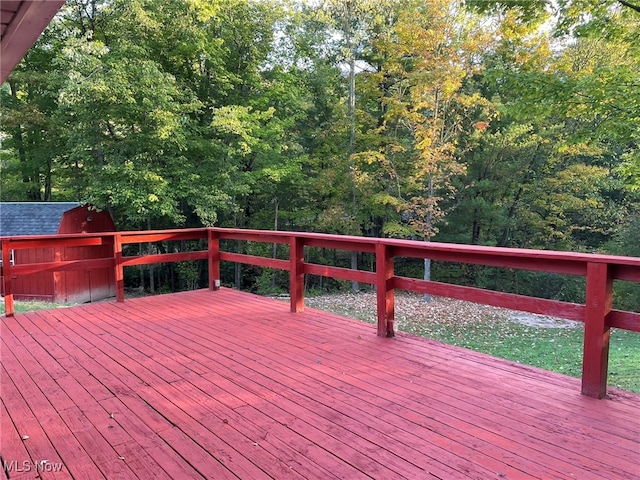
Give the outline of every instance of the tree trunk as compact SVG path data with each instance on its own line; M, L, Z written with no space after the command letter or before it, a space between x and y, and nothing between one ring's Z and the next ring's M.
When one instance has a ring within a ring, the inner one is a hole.
M50 159L47 163L47 170L45 176L44 192L44 196L43 201L47 201L47 202L51 201L52 193L52 169L51 162Z
M143 265L139 265L139 270L140 288L142 292L144 292L145 286L144 268ZM142 256L143 254L142 243L140 243L139 246L139 255Z
M242 275L241 268L241 264L239 263L235 263L235 288L238 290L242 289L241 288L241 279ZM238 248L238 253L241 253L239 246Z
M478 220L477 215L478 215L477 210L474 210L474 218L472 223L472 227L471 244L473 245L477 245L479 240L480 234L480 224Z
M426 281L430 281L431 279L431 260L429 259L424 259L424 280ZM428 303L432 301L432 297L431 294L425 293L423 296L423 302ZM430 240L425 240L428 241Z
M356 190L356 181L355 177L356 173L353 158L355 151L355 135L356 129L355 106L355 55L352 40L351 32L349 32L348 39L348 48L350 57L349 62L349 114L350 126L349 149L349 159L352 178L352 208L355 220L357 217ZM356 251L351 251L351 269L357 270L358 266L358 257ZM359 292L359 282L352 280L352 292Z
M276 197L274 200L275 205L274 222L274 231L278 231L278 223L279 203L279 199ZM275 289L276 285L276 270L272 270L271 285L272 289ZM277 258L277 243L273 243L272 248L272 258L275 259Z
M39 184L37 187L33 184L34 180L29 168L27 160L26 150L24 146L24 142L22 129L22 125L18 125L13 132L13 136L17 145L18 155L20 163L22 179L23 182L26 186L26 193L28 200L40 200ZM15 101L18 102L17 92L15 82L8 82L11 94Z
M433 208L431 205L427 214L426 222L427 230L425 238L426 243L430 241L432 235L432 231L433 215L431 209ZM424 258L424 281L431 281L431 259ZM429 198L432 199L434 195L433 174L429 174L428 183L428 188ZM432 301L432 296L427 293L423 295L423 302L428 303Z
M637 12L640 12L640 5L636 4L633 4L625 0L618 0L618 3L633 10Z
M149 289L151 293L155 293L154 264L149 264ZM148 253L150 256L153 252L152 251L152 244L150 241L148 244ZM148 218L147 225L148 230L151 230L151 225L150 218Z

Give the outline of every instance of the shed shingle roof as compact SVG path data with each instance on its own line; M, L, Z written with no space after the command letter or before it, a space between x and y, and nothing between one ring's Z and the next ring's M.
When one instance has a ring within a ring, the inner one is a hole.
M57 234L63 214L67 211L79 206L80 204L76 202L0 202L0 236L39 235L48 235Z

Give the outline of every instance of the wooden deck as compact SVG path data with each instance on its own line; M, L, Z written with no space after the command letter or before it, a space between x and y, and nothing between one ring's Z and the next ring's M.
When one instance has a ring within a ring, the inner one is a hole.
M393 339L377 337L375 326L310 309L294 315L287 304L223 288L219 291L198 291L23 314L1 319L1 450L5 478L146 479L374 478L581 479L640 479L640 395L611 390L609 399L599 400L579 395L581 381L405 334Z

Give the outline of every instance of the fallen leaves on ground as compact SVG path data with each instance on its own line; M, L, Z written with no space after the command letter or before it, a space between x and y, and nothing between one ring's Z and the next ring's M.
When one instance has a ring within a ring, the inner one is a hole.
M481 323L485 325L494 324L495 326L518 316L517 312L507 309L448 298L432 296L431 301L426 302L421 294L398 292L395 296L395 319L399 329L409 331L411 326L417 324L435 327L442 326L463 328ZM376 296L375 292L344 293L305 298L305 304L309 307L327 311L373 323L376 321Z

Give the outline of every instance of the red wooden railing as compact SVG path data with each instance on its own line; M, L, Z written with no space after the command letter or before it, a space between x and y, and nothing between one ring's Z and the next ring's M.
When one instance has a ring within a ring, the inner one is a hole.
M610 327L640 332L640 313L612 309L613 280L640 282L640 258L576 253L504 248L308 233L212 228L25 237L1 237L6 316L14 315L12 278L18 275L27 275L39 272L115 268L117 301L124 301L123 267L136 265L206 259L209 266L209 288L214 291L220 287L220 261L228 261L290 271L291 312L301 312L304 307L304 274L310 274L374 284L377 292L377 331L379 336L394 337L394 289L400 289L448 297L585 322L581 393L602 399L606 393ZM398 257L418 258L574 275L586 277L586 304L578 304L403 277L394 274L394 260ZM68 247L113 244L113 257L109 258L10 265L10 251L19 249ZM372 253L376 260L375 272L320 265L304 262L304 247L314 247ZM202 251L133 256L123 256L122 246L139 243L206 239L208 248ZM221 251L220 239L284 244L289 246L289 260L278 259Z

